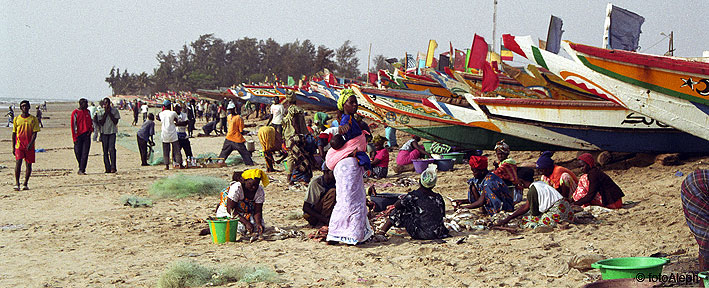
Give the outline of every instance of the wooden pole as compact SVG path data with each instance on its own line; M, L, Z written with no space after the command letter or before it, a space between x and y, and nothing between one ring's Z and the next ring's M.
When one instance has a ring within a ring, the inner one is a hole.
M372 42L371 44L370 42L369 48L368 59L367 71L369 74L370 70L371 56L371 54ZM368 73L367 76L368 78Z
M494 52L496 48L496 27L497 9L497 5L498 1L497 0L493 0L493 22L492 41L492 51Z

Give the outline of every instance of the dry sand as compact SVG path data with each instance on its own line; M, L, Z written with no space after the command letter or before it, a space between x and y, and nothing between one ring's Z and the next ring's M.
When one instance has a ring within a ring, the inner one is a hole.
M149 186L157 179L178 173L212 176L228 179L232 171L244 166L213 169L163 170L163 166L139 167L139 154L118 145L118 174L104 174L100 143L92 143L86 177L78 175L69 126L69 115L75 104L50 103L45 126L37 138L37 147L49 150L37 155L29 191L13 191L13 157L11 153L11 128L0 128L0 139L6 145L0 165L7 166L0 171L3 179L0 194L0 276L0 287L102 287L106 286L127 287L153 286L170 262L187 260L223 266L262 265L277 271L284 282L277 284L254 284L254 286L285 285L296 286L471 286L475 287L532 286L578 287L600 278L600 271L592 270L583 272L573 269L561 275L567 262L576 255L595 253L608 257L647 256L658 252L671 255L672 263L665 267L666 273L696 270L697 246L684 221L679 190L683 177L674 176L677 170L686 174L696 168L709 168L709 157L686 158L680 166L666 166L636 159L616 164L605 170L625 191L625 202L634 202L630 207L599 216L600 224L572 225L566 230L557 229L550 233L490 231L456 233L443 244L392 236L386 243L369 243L356 247L334 246L293 238L282 240L214 245L209 236L198 236L199 230L208 227L200 220L213 214L220 196L158 201L150 208L131 208L118 202L124 194L147 196ZM265 217L269 225L311 233L304 220L290 220L288 216L301 211L305 191L287 190L283 173L270 174L274 181L266 189ZM446 196L461 198L466 195L465 179L472 176L466 165L457 165L455 171L440 173L436 191ZM192 139L194 153L219 152L223 137ZM134 135L138 127L131 127L129 113L123 110L120 131ZM519 160L534 160L536 152L513 152L511 156ZM577 152L562 152L553 157L558 161L572 161ZM405 192L408 188L394 187L379 192ZM265 169L263 157L255 157L258 167ZM395 182L397 175L378 182ZM467 240L460 244L453 243L465 235ZM403 144L406 136L400 133L399 140ZM415 177L410 171L402 176ZM231 283L235 286L247 285L243 283Z

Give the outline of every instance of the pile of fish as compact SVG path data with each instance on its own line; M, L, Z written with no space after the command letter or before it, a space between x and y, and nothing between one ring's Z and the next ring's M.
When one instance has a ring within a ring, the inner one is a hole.
M481 215L473 210L460 208L453 213L445 216L444 221L444 225L450 230L460 232L465 230L470 231L476 231L488 229L488 227L511 214L507 212L501 212L490 217ZM510 225L515 225L514 223Z

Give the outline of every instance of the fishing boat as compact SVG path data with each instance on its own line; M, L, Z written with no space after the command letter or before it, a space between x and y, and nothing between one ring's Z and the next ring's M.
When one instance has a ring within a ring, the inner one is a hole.
M489 121L503 133L543 143L551 143L574 150L600 150L618 152L671 153L682 152L694 153L704 151L709 144L706 140L678 130L653 119L630 110L610 101L584 100L534 99L494 97L476 97L468 93L461 93L471 103L472 111L479 110L485 113ZM442 82L443 87L456 81L449 79L444 83L445 76L436 71L427 71L428 75ZM459 93L464 91L455 89ZM682 143L677 145L676 140Z
M530 64L525 69L511 66L501 61L500 64L505 73L518 82L526 88L532 90L543 90L550 95L552 99L565 100L605 100L592 94L587 91L566 82L562 79L550 72L545 70L540 71L536 66Z
M650 153L691 153L706 152L709 141L671 127L663 123L630 110L610 101L496 98L474 97L474 101L489 118L491 122L500 128L502 132L520 137L545 143L552 143L575 150L599 150L617 152Z
M431 101L421 94L367 88L363 88L353 85L352 89L357 96L360 108L357 112L366 117L386 124L396 129L428 139L449 145L469 149L493 149L497 141L504 139L514 150L566 150L566 148L551 144L537 142L501 133L499 128L489 121L482 111L445 103L449 98L432 96Z
M624 107L688 133L709 140L709 113L708 98L700 94L707 82L696 80L706 78L709 73L705 65L709 64L676 59L615 50L607 50L605 55L617 53L617 55L634 56L634 66L629 64L617 65L617 67L634 67L620 74L604 68L606 72L613 77L591 69L583 63L593 64L586 57L577 55L568 42L564 41L560 45L571 55L573 61L535 47L530 37L517 37L505 34L503 38L505 47L559 76L567 82ZM664 64L660 63L660 59L668 61ZM686 70L681 64L687 65ZM619 59L613 59L619 63ZM599 60L596 64L601 65ZM647 76L642 76L644 72Z

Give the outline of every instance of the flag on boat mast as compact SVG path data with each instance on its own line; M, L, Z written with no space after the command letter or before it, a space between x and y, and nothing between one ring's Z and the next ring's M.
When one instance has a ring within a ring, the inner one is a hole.
M432 38L429 42L426 58L425 65L427 67L433 67L434 55L435 50L438 46L437 42L434 40Z
M604 41L602 46L607 49L618 49L630 51L637 51L639 47L639 39L641 32L641 27L645 20L642 16L630 11L613 5L610 2L607 7L607 11L604 30Z

